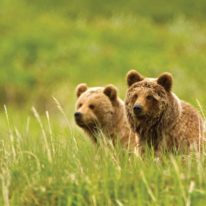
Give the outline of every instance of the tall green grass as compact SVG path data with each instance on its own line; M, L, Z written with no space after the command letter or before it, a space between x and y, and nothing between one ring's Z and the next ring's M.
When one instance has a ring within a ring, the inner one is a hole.
M138 157L123 150L120 146L114 147L105 145L104 141L97 147L90 142L88 138L77 129L65 115L63 108L58 104L59 117L54 119L53 115L48 112L43 115L39 115L37 110L33 107L31 115L11 116L9 109L5 107L0 116L1 122L0 176L1 189L0 190L0 205L11 205L15 206L30 205L40 206L45 205L51 206L82 205L135 205L203 205L206 200L206 196L205 155L205 150L201 153L196 153L189 155L164 155L158 160L150 150L142 157Z

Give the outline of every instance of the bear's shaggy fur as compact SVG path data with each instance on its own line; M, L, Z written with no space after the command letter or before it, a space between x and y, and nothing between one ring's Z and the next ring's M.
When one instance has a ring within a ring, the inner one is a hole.
M189 104L179 99L175 94L171 92L172 86L172 75L169 73L164 73L158 78L145 78L140 74L134 70L131 70L127 75L128 92L126 98L126 109L129 122L133 131L138 134L139 138L140 150L146 144L154 149L155 153L163 149L165 151L188 151L192 145L199 146L203 138L203 120L198 112Z
M135 134L131 131L126 115L125 107L124 103L117 95L117 90L113 85L109 85L105 87L94 87L88 88L86 84L79 84L76 89L77 100L76 105L75 120L77 125L81 127L90 137L94 142L97 142L97 137L100 130L104 135L104 136L112 139L115 144L116 138L120 138L119 142L126 146L135 148L137 144L137 139Z

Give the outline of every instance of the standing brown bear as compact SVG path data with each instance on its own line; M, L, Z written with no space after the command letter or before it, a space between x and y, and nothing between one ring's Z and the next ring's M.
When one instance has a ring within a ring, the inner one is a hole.
M171 73L164 73L157 78L145 78L140 74L134 70L131 70L127 75L128 92L126 98L126 109L129 122L133 131L139 135L140 141L139 139L140 148L144 148L145 144L153 148L155 152L159 152L160 150L169 151L184 151L189 149L192 145L199 146L203 138L203 120L198 112L189 104L179 99L175 94L171 92L173 80Z
M112 139L113 143L116 143L116 138L120 138L120 142L125 146L133 149L136 148L138 139L137 139L135 134L131 131L126 115L125 106L123 101L118 97L116 88L112 84L105 87L94 87L88 88L86 84L79 84L76 89L77 100L76 105L76 110L74 115L75 119L77 125L83 129L96 144L98 135L99 137L99 132L102 132L104 136Z

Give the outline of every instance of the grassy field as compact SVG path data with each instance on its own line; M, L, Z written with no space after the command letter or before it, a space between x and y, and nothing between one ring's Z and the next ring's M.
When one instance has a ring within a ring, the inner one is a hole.
M114 1L105 1L105 5L99 1L87 0L81 2L53 1L31 1L21 0L17 1L1 0L0 6L0 132L0 205L11 206L33 205L38 206L100 205L104 206L169 205L190 205L201 206L206 204L206 149L200 154L192 154L188 156L170 155L164 155L159 162L150 151L141 159L124 151L120 147L114 148L102 144L99 148L95 147L74 123L73 118L75 99L74 89L78 83L85 82L90 86L105 85L112 83L118 87L120 96L124 98L126 90L125 75L129 69L135 68L147 76L156 76L165 71L171 72L174 77L174 90L180 98L188 101L199 109L198 102L200 103L202 111L205 112L206 98L206 85L205 81L206 71L206 29L205 2L188 0L186 6L184 1L173 1L167 5L161 4L163 0L158 0L161 6L150 6L149 1L130 1L126 4L121 0L117 6Z

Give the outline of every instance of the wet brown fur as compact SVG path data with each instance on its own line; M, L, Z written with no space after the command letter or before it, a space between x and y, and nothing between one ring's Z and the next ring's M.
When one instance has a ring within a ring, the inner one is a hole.
M144 148L145 144L152 148L157 152L161 150L172 151L176 150L180 151L187 150L193 145L200 146L203 138L203 120L199 113L189 104L179 99L176 95L171 92L172 86L172 76L168 73L164 73L158 78L143 78L140 74L133 70L127 74L127 81L129 87L126 98L126 109L129 122L133 131L138 134L141 148ZM133 109L134 105L138 103L142 105L144 109L143 116L138 117L134 114Z

